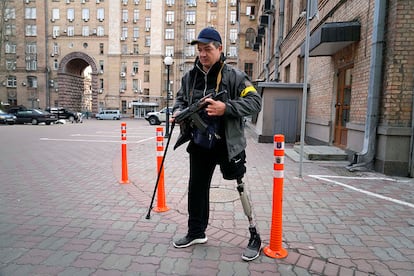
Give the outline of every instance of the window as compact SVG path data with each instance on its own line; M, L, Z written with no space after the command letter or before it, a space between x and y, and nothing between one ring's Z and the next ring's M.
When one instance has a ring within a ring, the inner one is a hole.
M128 46L125 44L121 44L121 54L124 55L128 54Z
M30 42L32 43L28 43L27 42L26 47L25 53L28 54L37 54L37 44L34 42Z
M237 12L235 11L231 11L230 14L230 22L231 24L235 24L237 20Z
M54 38L58 37L60 34L60 27L58 26L53 26L52 35Z
M186 14L186 24L195 24L196 22L196 12L194 11L187 11Z
M100 43L99 46L99 54L102 54L100 55L104 54L104 43Z
M89 36L89 26L82 26L82 36Z
M26 30L25 32L26 36L36 36L37 34L37 26L35 25L26 25Z
M103 21L105 17L104 8L98 8L97 11L97 18L99 21Z
M151 26L151 18L147 17L145 19L145 25L146 31L149 31Z
M125 62L121 62L121 72L127 73L127 63Z
M174 38L174 29L166 29L165 32L165 39L168 40L173 40Z
M9 54L13 54L14 53L15 55L17 46L14 42L11 42L7 41L5 45L5 53Z
M9 24L5 26L5 35L11 36L15 36L16 34L16 26L14 25Z
M288 64L284 69L285 76L284 77L284 81L285 83L289 83L290 81L290 64Z
M68 10L67 8L67 18L71 23L74 19L74 10L73 8L69 8Z
M176 1L172 0L166 0L166 5L168 6L172 6L176 3L173 3Z
M53 62L53 70L58 70L59 68L59 63L57 59L54 59Z
M88 8L84 8L83 10L82 8L82 20L87 21L89 21L89 10Z
M99 60L99 68L100 72L102 72L103 74L104 70L104 61L103 60Z
M145 39L145 45L146 47L150 47L151 45L151 40L150 36L146 36Z
M60 19L60 10L58 9L52 9L52 15L51 19L53 23L54 21Z
M10 19L15 19L16 17L15 9L13 8L6 8L5 10L4 17L6 22Z
M121 92L126 92L124 91L128 88L127 87L126 79L121 79L120 82L120 88Z
M53 52L51 53L55 54L59 54L60 53L60 49L58 44L57 43L53 43L53 51L52 49Z
M138 38L139 36L139 27L134 27L133 30L133 38Z
M247 6L246 9L246 15L249 16L254 16L255 14L255 6Z
M102 89L103 91L104 87L104 79L99 79L99 85L100 89Z
M140 88L139 87L139 83L138 79L133 79L133 84L132 85L134 90L139 90Z
M186 46L185 51L185 56L187 57L191 57L195 56L195 46L191 45L187 45L189 46Z
M134 9L133 14L133 20L135 24L139 19L139 16L140 14L138 9Z
M36 19L36 8L34 7L26 7L25 10L25 19Z
M128 3L128 0L122 0L122 4L125 5L129 4Z
M37 77L33 76L28 76L27 79L27 84L29 88L36 88L38 87L37 82L38 84L37 79Z
M122 10L122 21L126 23L127 21L128 23L128 11L129 10L126 9Z
M121 32L121 38L122 38L126 39L128 36L128 27L122 27Z
M16 69L16 61L13 59L7 59L6 62L6 70L11 71L17 70Z
M133 53L135 54L139 54L139 45L137 44L133 44Z
M229 38L231 43L235 43L237 41L238 33L237 29L230 29L230 36Z
M144 82L149 82L150 76L150 72L148 71L144 71Z
M237 47L235 46L230 46L228 49L229 53L228 51L228 56L231 57L236 57L237 55Z
M186 4L191 7L193 7L197 6L197 1L195 0L186 0Z
M250 28L248 28L246 32L245 39L245 48L253 48L254 43L255 39L255 33L254 29Z
M145 8L146 10L150 10L151 8L151 0L145 0Z
M167 11L166 14L166 20L167 24L170 24L174 22L174 11Z
M102 26L97 26L97 34L95 35L100 36L104 36L105 34L104 27Z
M165 49L165 56L168 56L173 57L174 55L174 46L166 46Z
M74 26L68 26L67 29L67 36L74 36Z
M35 57L31 56L26 56L26 70L29 71L33 71L37 70L37 61Z
M138 73L139 67L139 62L133 62L132 65L132 70L136 75Z
M253 75L253 63L245 63L244 68L245 73L249 76L250 79L252 79Z
M7 80L6 86L9 87L16 87L17 85L17 81L16 76L9 76L8 75Z
M196 35L195 29L187 29L186 32L186 41L189 42L190 42L195 39Z

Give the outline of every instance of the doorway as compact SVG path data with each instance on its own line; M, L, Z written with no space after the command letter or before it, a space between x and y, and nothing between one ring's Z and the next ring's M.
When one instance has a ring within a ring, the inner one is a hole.
M334 140L333 142L336 147L345 148L347 144L347 131L346 124L349 120L350 105L351 97L352 75L352 67L340 68L338 74L338 87L336 100L335 107L335 119Z

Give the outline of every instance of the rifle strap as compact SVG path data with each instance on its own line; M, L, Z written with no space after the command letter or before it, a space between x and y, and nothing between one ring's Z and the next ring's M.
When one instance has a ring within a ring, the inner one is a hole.
M222 78L222 71L224 66L224 62L223 61L217 77L217 80L215 92L217 93L219 92L219 88Z

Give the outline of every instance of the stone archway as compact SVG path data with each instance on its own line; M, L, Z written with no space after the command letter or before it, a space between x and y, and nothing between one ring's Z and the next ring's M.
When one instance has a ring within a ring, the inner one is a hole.
M82 74L86 67L90 66L92 70L91 74L92 78L91 80L92 100L92 112L97 114L98 110L98 71L96 61L90 56L81 52L72 52L64 57L61 61L58 71L59 95L59 105L69 108L76 111L81 111L82 95L84 92L84 78Z

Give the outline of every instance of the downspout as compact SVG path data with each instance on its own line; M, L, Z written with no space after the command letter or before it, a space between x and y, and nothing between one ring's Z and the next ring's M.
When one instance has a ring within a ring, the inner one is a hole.
M409 169L409 175L410 177L414 177L414 97L412 97L412 110L411 129L410 148ZM414 87L413 89L413 96L414 94Z
M48 44L48 28L49 24L48 15L48 1L44 1L45 9L45 35L45 66L46 64L45 73L46 87L45 104L45 108L50 107L50 87L49 83L50 73L49 63Z
M272 30L273 16L272 16L274 12L273 3L272 5L271 10L268 14L268 33L266 37L266 43L267 43L265 67L265 80L268 81L269 81L270 69L269 71L270 57L270 53L272 37L271 38Z
M275 65L274 63L275 68L274 71L275 81L278 82L280 81L279 76L280 78L279 68L280 50L280 46L283 39L284 21L284 0L280 0L279 5L279 11L278 30L278 37L277 42L275 46Z
M367 113L365 127L363 148L362 152L354 154L354 163L348 166L348 170L353 171L359 167L372 168L376 150L376 144L377 140L376 136L376 132L378 124L378 120L380 103L380 93L382 85L382 69L383 59L384 39L386 12L386 8L387 0L375 0L374 15L374 20L372 38L370 68L370 75L368 91Z

